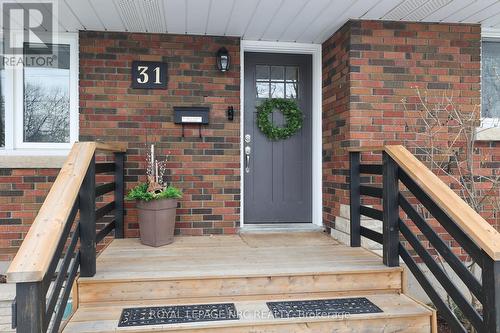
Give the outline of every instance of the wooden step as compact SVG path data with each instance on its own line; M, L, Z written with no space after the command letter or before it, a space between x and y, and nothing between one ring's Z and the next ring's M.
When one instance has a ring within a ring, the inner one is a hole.
M127 301L201 298L240 297L266 295L281 295L286 298L293 294L324 293L346 295L353 292L401 292L402 271L398 268L393 269L369 270L350 272L329 272L298 274L286 274L243 276L230 276L224 277L206 276L198 278L189 277L170 279L151 279L89 280L80 279L78 283L79 299L80 304L116 301Z
M241 315L239 320L218 321L160 325L139 326L120 328L117 325L123 308L179 304L176 302L160 301L122 302L95 304L91 306L84 305L78 309L65 328L64 332L85 333L100 333L121 331L132 332L161 332L238 333L261 332L286 333L353 332L431 332L433 328L433 311L427 307L402 294L391 293L387 294L381 294L363 295L383 311L382 313L357 314L346 317L319 317L274 319L265 303L275 299L264 298L247 301L234 301L237 311Z
M379 293L384 292L400 292L402 288L402 268L384 266L380 257L364 249L347 247L340 244L327 235L320 233L293 233L289 234L249 234L230 236L198 237L177 237L174 243L165 247L153 248L142 245L137 239L124 239L114 240L97 259L97 273L94 277L78 279L79 302L83 304L103 302L202 298L239 297L249 299L263 295L281 295L284 299L294 295L313 293L317 295L322 293L347 295L351 292Z

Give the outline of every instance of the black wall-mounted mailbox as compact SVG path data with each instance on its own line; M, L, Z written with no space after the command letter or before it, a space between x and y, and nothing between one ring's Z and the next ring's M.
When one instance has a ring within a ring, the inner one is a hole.
M201 133L201 129L202 125L206 125L209 124L209 107L174 107L174 124L182 124L182 137L184 137L184 125L189 124L199 124L199 137L202 137Z
M204 125L209 124L209 107L174 107L174 120L175 124L197 124Z

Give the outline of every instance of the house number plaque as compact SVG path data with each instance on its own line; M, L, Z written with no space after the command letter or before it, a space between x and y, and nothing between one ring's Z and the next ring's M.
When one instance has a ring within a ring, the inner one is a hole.
M138 89L167 89L167 63L163 62L139 61L132 61L132 82L131 87Z

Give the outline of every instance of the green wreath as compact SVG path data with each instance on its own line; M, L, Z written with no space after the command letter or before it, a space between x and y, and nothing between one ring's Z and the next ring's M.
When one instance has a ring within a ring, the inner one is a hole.
M271 99L267 99L257 107L257 124L259 128L269 139L274 141L287 139L297 133L301 129L303 122L303 116L302 112L298 107L297 103L293 100L278 98ZM273 124L270 118L275 109L279 110L284 115L286 122L284 127L278 127Z

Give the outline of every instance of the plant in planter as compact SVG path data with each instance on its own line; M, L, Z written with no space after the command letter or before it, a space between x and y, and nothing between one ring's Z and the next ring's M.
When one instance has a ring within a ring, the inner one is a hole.
M126 197L129 200L136 200L137 204L141 243L147 245L156 247L168 244L173 242L174 236L177 202L182 196L181 190L164 182L163 177L165 169L165 162L160 162L155 159L154 145L151 145L151 151L147 157L147 182L138 185L129 191Z

